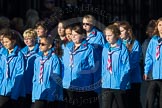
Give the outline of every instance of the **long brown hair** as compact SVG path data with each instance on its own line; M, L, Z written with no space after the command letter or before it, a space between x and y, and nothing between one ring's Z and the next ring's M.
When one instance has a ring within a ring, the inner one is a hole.
M132 50L133 45L136 38L133 33L132 27L130 25L127 21L121 21L119 26L124 28L128 33L129 39L132 41L130 43L126 45L129 51L131 52Z
M161 20L162 22L162 17L158 19L156 23L155 29L153 34L156 35L160 36L158 29L158 24Z

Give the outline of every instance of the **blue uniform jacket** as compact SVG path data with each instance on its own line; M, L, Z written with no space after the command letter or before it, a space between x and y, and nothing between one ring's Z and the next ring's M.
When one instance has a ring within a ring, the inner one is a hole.
M106 42L105 38L103 33L98 30L94 27L93 27L90 33L87 37L86 40L89 42L87 43L96 44L103 46Z
M158 44L158 39L159 41L160 37L156 35L154 36L153 36L149 43L146 53L145 62L144 72L147 76L148 74L152 69L152 75L153 79L162 79L162 45L160 48L160 57L157 61L156 58L156 48Z
M131 52L129 52L130 66L130 82L133 83L137 83L142 82L141 71L140 64L140 60L142 52L142 49L140 44L136 39L133 44Z
M103 47L102 58L102 88L118 89L125 90L130 88L130 75L129 71L130 67L129 60L129 53L127 49L124 44L122 44L121 40L118 40L117 43L118 45L119 46L113 49L114 53L112 55L112 75L107 68L108 52L110 48L110 44L109 43L105 44L104 49Z
M95 55L94 53L95 57L94 56L95 61L95 71L94 75L95 74L94 76L95 90L97 93L100 93L101 87L101 66L102 68L101 64L101 60L102 52L103 47L106 42L106 40L104 34L100 31L98 30L94 27L93 27L90 33L87 37L86 39L88 42L89 43L93 46L95 51L94 50Z
M35 100L44 100L51 101L58 100L62 100L62 88L61 71L61 64L60 60L57 55L54 54L52 49L48 51L49 53L47 57L42 55L44 54L41 52L38 53L34 63L34 71L33 84L32 99L33 103ZM44 82L40 83L40 67L41 65L39 61L43 59L47 59L45 63L44 62L43 75L43 81Z
M94 80L94 65L95 67L94 60L94 51L93 47L84 40L79 47L79 48L74 51L74 43L72 42L68 43L65 48L64 51L65 52L62 58L63 63L64 67L63 85L64 88L67 89L71 89L77 91L92 91L94 87L93 88Z
M0 54L0 60L1 58L0 67L0 95L5 96L9 96L13 99L17 100L19 96L22 96L23 91L22 91L23 89L21 84L24 71L24 63L23 54L20 52L18 47L16 46L11 54L8 54L8 51L7 51L2 54ZM8 74L6 74L7 70L7 66L8 68ZM7 61L11 61L8 63L8 67L7 65Z
M25 67L24 65L25 69L24 74L24 79L23 77L25 85L25 90L26 94L31 94L32 92L32 84L33 86L32 82L34 71L34 62L36 58L36 54L37 54L39 50L39 46L40 45L36 44L33 50L29 51L29 50L28 46L24 47L21 51L23 54L25 59L23 60L25 60L24 63Z

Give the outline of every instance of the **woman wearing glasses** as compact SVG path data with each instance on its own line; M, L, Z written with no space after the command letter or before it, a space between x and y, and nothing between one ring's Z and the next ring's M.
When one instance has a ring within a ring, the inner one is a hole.
M41 37L39 45L40 45L40 49L41 51L37 54L37 58L35 59L34 66L33 86L32 95L32 100L34 103L33 108L46 108L47 106L47 105L52 108L57 108L58 102L57 100L61 100L62 98L62 94L61 96L62 91L61 86L62 88L61 73L61 65L60 60L57 54L55 52L54 54L53 44L53 40L51 37L45 36L43 37Z
M95 92L97 98L99 97L101 90L101 82L100 84L101 80L101 59L102 51L103 47L106 42L106 40L104 34L100 31L99 31L95 25L95 18L91 15L85 15L83 18L82 22L83 24L83 29L87 30L86 31L86 38L87 42L91 44L92 45L93 45L96 54L95 55L95 65L96 71L94 73L95 75L94 82L96 85L100 85L98 86L96 86L95 89L96 94ZM98 103L97 101L95 106L99 107L97 106Z
M82 22L83 24L83 29L87 30L86 31L86 37L87 35L86 39L88 42L88 43L101 45L102 47L105 43L105 38L102 32L98 30L95 26L95 18L91 15L85 15L83 18Z

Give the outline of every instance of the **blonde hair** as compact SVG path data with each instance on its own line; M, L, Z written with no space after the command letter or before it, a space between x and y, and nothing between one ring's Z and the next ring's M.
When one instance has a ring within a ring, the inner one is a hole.
M30 28L26 30L25 30L23 34L23 36L24 38L29 37L36 39L37 37L37 33L34 29Z
M86 15L82 18L85 19L90 23L90 24L95 25L95 18L91 15Z

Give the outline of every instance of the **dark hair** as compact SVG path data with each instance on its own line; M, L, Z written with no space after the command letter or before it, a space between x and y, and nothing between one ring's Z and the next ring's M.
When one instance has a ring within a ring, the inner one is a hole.
M152 34L154 32L156 25L156 20L150 20L146 28L146 34L149 35L148 29L150 28L154 29L153 30Z
M83 28L80 24L77 24L73 26L72 29L74 31L79 34L86 36L86 30L84 29Z
M63 54L63 50L61 46L62 45L62 41L58 39L54 39L53 46L55 50L55 52L60 58Z
M61 23L62 23L64 28L66 28L66 27L68 24L68 22L64 20L59 20L58 24Z
M3 37L7 38L12 41L15 41L16 42L16 46L17 45L21 48L23 48L25 45L23 41L23 39L20 33L15 30L10 29L8 28L4 28L6 29L2 29L0 33L2 36L3 34Z
M40 26L44 28L46 30L48 30L47 23L44 21L38 21L35 26L35 28L39 27Z
M41 36L41 40L43 38L47 40L48 44L51 44L54 49L54 53L60 57L61 57L63 53L62 50L60 40L59 42L56 38L55 40L54 37L50 36L43 36L42 38Z
M68 29L72 30L72 25L67 25L65 28L65 30Z
M43 39L43 38L47 40L48 44L49 44L53 45L53 37L49 36L42 36L41 39Z

